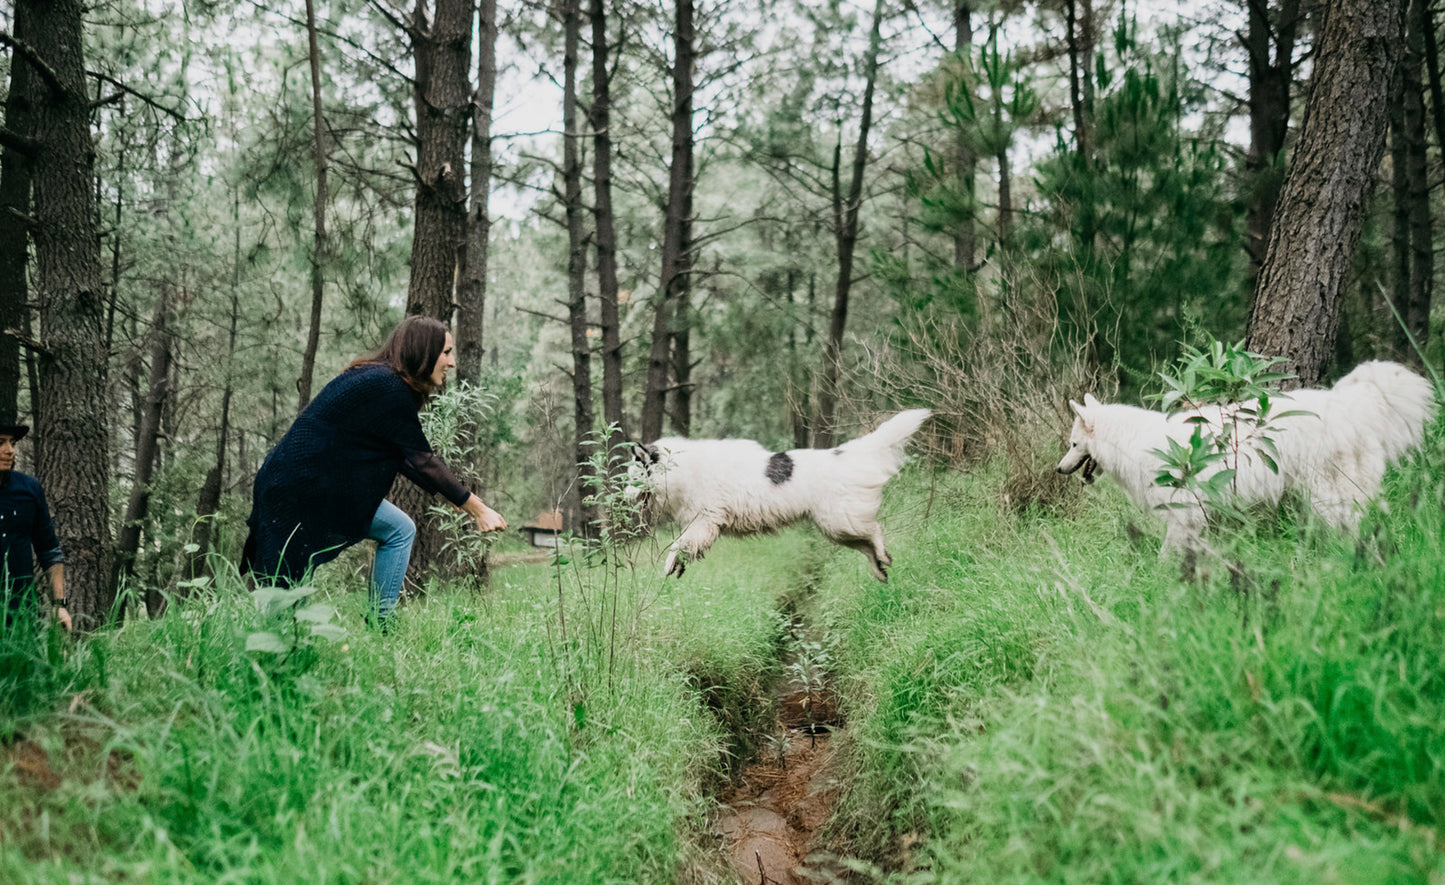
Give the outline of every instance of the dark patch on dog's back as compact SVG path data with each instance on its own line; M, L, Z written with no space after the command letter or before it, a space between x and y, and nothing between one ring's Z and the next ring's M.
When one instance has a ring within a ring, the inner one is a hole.
M773 485L779 485L789 480L793 471L793 459L786 453L775 453L769 459L765 475Z

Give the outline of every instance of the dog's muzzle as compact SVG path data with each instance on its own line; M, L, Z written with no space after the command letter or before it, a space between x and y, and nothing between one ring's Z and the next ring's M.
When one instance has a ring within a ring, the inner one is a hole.
M1080 462L1070 469L1058 471L1064 475L1070 475L1082 471L1080 474L1082 481L1086 484L1091 484L1094 482L1099 469L1098 463L1091 455L1086 455Z

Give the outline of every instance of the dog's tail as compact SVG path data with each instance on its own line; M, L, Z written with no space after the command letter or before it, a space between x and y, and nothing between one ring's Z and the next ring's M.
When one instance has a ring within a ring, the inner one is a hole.
M1354 420L1365 425L1373 424L1377 429L1391 431L1382 434L1387 460L1393 461L1422 444L1425 426L1434 418L1436 407L1434 386L1422 377L1402 364L1386 361L1369 361L1359 365L1333 385L1335 391L1348 392L1369 389L1368 397L1352 403Z
M918 430L931 413L930 409L914 409L898 413L886 421L871 433L848 442L837 448L839 452L847 455L862 454L891 477L901 469L904 461L904 449L907 442Z

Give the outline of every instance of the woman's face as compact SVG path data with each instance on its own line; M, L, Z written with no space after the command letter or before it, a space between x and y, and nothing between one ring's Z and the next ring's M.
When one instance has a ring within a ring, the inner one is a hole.
M6 434L0 434L0 472L7 471L14 469L16 452L14 437Z
M454 344L452 335L448 332L445 338L444 346L433 367L430 376L430 381L434 389L439 389L444 385L448 371L456 366L456 359L454 353Z

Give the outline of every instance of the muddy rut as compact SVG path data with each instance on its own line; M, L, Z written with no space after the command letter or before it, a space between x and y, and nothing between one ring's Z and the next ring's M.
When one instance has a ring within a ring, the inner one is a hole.
M760 743L757 757L743 768L740 777L719 796L719 810L712 826L742 882L760 885L801 885L844 881L844 870L836 858L815 850L815 836L829 818L842 790L835 777L833 733L842 723L835 695L826 683L826 672L816 646L795 640L783 665L784 678L775 693L778 716L771 733ZM796 622L791 629L796 638L802 630Z

